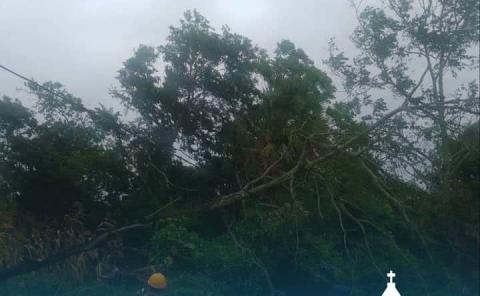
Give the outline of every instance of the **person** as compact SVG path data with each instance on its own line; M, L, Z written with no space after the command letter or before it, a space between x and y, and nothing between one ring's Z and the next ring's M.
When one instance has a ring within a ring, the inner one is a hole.
M157 272L152 274L149 278L147 282L147 286L144 290L144 291L143 295L150 296L158 296L163 295L163 293L167 286L167 281L166 277L161 273Z

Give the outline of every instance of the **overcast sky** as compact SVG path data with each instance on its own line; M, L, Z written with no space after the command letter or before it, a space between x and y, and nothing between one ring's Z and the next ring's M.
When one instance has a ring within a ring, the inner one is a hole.
M290 39L299 47L303 48L318 65L323 67L322 62L327 56L328 40L334 36L342 45L351 46L348 38L355 26L354 15L348 0L180 0L176 1L154 0L0 0L0 63L40 82L52 80L62 82L70 92L82 98L89 107L95 106L100 102L107 106L118 106L117 102L109 96L108 91L115 82L115 77L123 62L133 54L133 50L140 44L157 45L163 44L168 34L168 27L179 23L184 11L195 8L211 21L212 26L218 29L226 23L233 31L246 36L259 46L271 51L280 39ZM28 96L17 88L23 88L23 82L4 71L0 71L0 95L4 94L24 100Z

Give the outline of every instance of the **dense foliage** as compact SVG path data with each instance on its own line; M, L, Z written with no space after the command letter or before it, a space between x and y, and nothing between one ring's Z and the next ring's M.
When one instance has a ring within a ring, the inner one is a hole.
M478 83L460 85L451 95L444 89L450 75L459 76L477 61L468 52L478 44L478 5L473 1L425 1L391 0L385 8L358 8L359 26L352 37L361 54L351 61L332 44L332 53L326 64L343 79L348 99L336 100L334 82L300 49L288 40L280 41L272 55L225 27L218 33L198 11L188 11L178 26L172 26L166 44L156 47L141 45L118 73L119 87L111 93L137 116L133 121L102 107L90 110L58 83L27 84L38 99L35 109L25 108L19 100L3 97L0 101L0 267L7 268L31 260L42 260L87 243L124 225L143 225L135 231L117 231L101 244L43 269L4 282L7 293L28 295L53 294L48 285L67 295L102 294L123 290L131 294L145 283L145 265L161 271L169 277L168 295L323 295L341 286L355 295L380 295L385 286L385 274L390 268L398 272L402 295L478 295L480 173ZM413 75L421 63L426 62L419 75Z

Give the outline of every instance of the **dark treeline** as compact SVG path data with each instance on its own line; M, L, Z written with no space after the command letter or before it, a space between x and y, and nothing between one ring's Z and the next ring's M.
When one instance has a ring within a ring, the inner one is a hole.
M34 108L25 108L19 100L3 96L0 103L0 286L9 295L133 295L150 269L164 272L169 280L168 295L325 295L333 289L345 289L353 295L380 295L386 285L385 272L395 270L402 295L478 295L479 277L479 105L478 82L456 85L456 78L470 71L478 71L478 56L469 54L479 45L478 2L471 0L414 1L390 0L383 8L357 7L358 26L351 37L360 54L351 60L332 42L325 66L343 82L337 86L304 52L290 41L280 41L271 55L226 27L217 32L198 11L187 11L179 25L172 26L166 43L157 47L140 45L118 72L119 87L111 92L136 117L132 121L104 107L88 109L59 83L26 83L38 100ZM338 88L347 99L335 98Z

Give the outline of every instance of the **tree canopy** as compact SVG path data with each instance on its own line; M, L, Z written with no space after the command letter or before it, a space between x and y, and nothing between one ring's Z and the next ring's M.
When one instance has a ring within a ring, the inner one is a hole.
M287 39L280 41L272 54L225 26L218 32L198 11L187 11L178 25L170 27L170 35L162 46L140 45L118 72L119 85L111 94L136 115L132 121L102 106L91 110L59 83L26 83L38 100L34 109L25 108L18 99L3 97L0 101L0 232L0 278L7 291L19 291L14 276L33 270L25 279L62 274L70 282L91 283L94 269L98 280L115 285L129 283L138 288L139 269L146 266L164 272L169 279L169 295L324 295L343 290L354 295L375 295L383 291L386 271L393 269L402 275L398 284L404 295L474 295L478 293L479 195L479 106L478 83L474 81L449 92L445 86L466 71L478 68L478 57L469 53L478 45L479 13L476 1L428 1L388 0L382 8L356 6L359 24L352 37L361 54L351 60L331 42L331 55L326 61L327 68L344 82L336 88L329 75L309 58L306 52ZM43 289L39 280L26 285L34 292ZM339 87L344 87L348 98L335 98ZM49 280L65 292L73 286Z

